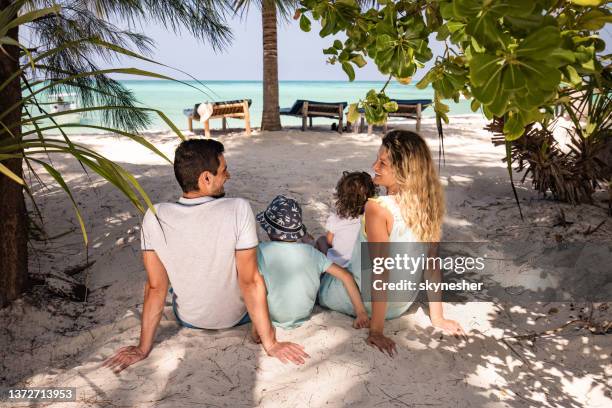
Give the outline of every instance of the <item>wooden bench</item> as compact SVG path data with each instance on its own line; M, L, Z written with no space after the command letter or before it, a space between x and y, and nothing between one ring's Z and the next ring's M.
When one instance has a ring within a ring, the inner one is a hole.
M338 132L342 133L344 114L344 110L348 104L345 102L323 102L303 100L297 100L291 108L283 108L279 110L281 115L300 117L302 118L302 131L306 130L307 119L309 122L309 127L312 128L312 119L315 117L322 117L334 119L338 119Z
M210 117L204 121L204 129L206 137L210 137L210 127L209 123L210 119L222 118L222 128L225 132L227 128L227 118L233 118L244 119L245 123L245 130L247 135L251 135L250 118L249 108L251 104L251 99L246 99L244 100L222 101L216 102L212 102L213 106L213 111ZM185 109L184 112L188 119L188 129L193 132L193 120L201 120L197 110L200 104L196 104L193 109Z

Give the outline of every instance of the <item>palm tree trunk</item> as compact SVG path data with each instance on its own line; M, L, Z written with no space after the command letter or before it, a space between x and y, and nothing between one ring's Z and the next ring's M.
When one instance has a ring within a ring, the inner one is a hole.
M23 187L0 173L0 308L17 298L28 286L27 263L27 218ZM15 72L19 69L19 48L12 46L3 47L9 55L0 52L0 83L4 82ZM0 100L0 113L21 99L20 80L16 79L2 91L2 96ZM22 164L22 159L10 159L1 162L16 174L21 177L23 173ZM15 109L2 119L6 125L19 122L21 118L21 109ZM21 138L21 126L15 126L10 129L15 138ZM18 27L9 31L8 35L14 39L18 39ZM0 0L0 10L6 8L13 0ZM14 137L5 132L0 131L0 140Z
M277 29L276 6L273 0L263 0L262 5L263 56L263 111L261 127L262 130L271 131L281 130L279 107L278 61L277 42Z

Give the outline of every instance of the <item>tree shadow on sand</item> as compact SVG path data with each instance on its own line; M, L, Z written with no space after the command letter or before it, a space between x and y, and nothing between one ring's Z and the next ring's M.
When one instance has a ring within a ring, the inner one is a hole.
M137 228L140 219L120 195L105 183L91 190L88 178L80 177L70 184L83 202L97 202L107 207L83 207L84 218L91 221L91 259L96 261L91 271L92 297L100 296L100 306L73 319L79 324L63 336L41 330L35 333L34 346L3 358L7 371L13 363L21 366L20 375L1 374L11 384L34 377L34 385L79 386L80 406L325 406L548 406L579 407L611 399L606 374L610 367L610 336L593 334L588 328L573 324L551 334L547 332L583 315L598 321L609 319L609 311L589 304L549 303L525 303L521 305L500 297L494 302L453 303L446 305L447 317L457 319L471 333L467 341L441 334L429 326L424 304L415 304L405 316L387 323L386 332L398 343L399 355L392 359L365 344L366 332L351 329L351 319L333 312L317 310L311 320L297 330L281 332L278 337L303 344L312 357L304 367L285 366L263 355L261 348L247 341L247 326L217 332L178 328L168 306L151 357L116 376L99 365L119 347L137 342L144 273L140 259ZM273 149L278 140L267 141L264 136L228 139L226 146L232 180L228 183L228 195L249 198L255 212L262 210L275 195L288 192L305 206L305 222L314 233L321 233L334 185L343 169L338 170L338 160L349 170L368 169L377 149L375 138L333 135L320 136L312 146L304 138L283 138L298 150L319 151L320 167L316 176L304 170L314 165L291 154L259 163L248 152L254 143ZM500 197L506 211L514 211L504 167L459 165L466 160L460 153L447 154L447 168L441 174L457 176L447 187L450 221L445 233L457 240L486 238L495 217L485 218L487 209L479 208ZM123 164L135 174L154 202L175 200L179 192L170 166ZM55 264L70 265L84 260L84 251L78 237L64 236L47 249L56 257L41 259L42 273ZM289 174L289 178L262 178L253 169ZM349 150L350 143L372 146L371 155ZM56 212L59 206L48 205L48 216L71 220L71 215ZM4 349L13 350L24 339L11 339L3 334ZM489 290L503 293L506 288L492 278ZM73 221L57 224L51 235L63 232ZM476 196L483 186L483 182L490 198ZM42 310L43 318L55 319L50 312ZM521 198L531 198L530 192L520 190ZM26 325L27 313L15 324ZM57 262L60 257L72 257L69 262ZM518 258L518 254L508 252L507 259ZM466 197L472 202L459 206ZM78 174L78 166L68 170ZM527 228L520 236L529 237ZM48 200L61 200L52 194Z

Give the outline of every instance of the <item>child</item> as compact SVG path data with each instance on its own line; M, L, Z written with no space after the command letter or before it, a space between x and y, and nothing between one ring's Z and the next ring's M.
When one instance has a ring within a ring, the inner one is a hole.
M360 225L360 218L363 214L367 200L376 195L376 188L370 175L365 172L351 172L345 171L336 186L335 201L335 213L331 213L327 220L325 228L327 232L325 236L321 236L316 242L316 248L325 254L329 260L345 268L348 266L358 236Z
M315 303L320 284L320 277L325 271L340 280L343 284L353 305L356 317L353 326L357 328L369 327L369 319L356 284L351 274L343 268L333 263L311 245L297 242L305 235L306 229L302 222L302 210L295 200L279 195L270 204L265 211L257 215L257 220L268 235L271 241L260 243L257 250L258 267L266 282L268 307L273 325L285 328L292 328L300 325L309 318ZM256 333L252 333L256 339Z

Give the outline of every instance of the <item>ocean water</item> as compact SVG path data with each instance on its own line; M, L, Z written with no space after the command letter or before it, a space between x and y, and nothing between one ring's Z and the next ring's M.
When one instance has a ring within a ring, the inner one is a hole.
M141 105L160 110L166 115L181 129L187 129L187 120L183 110L201 102L243 99L252 99L252 104L250 110L252 127L260 127L263 104L262 81L189 81L182 83L164 80L126 80L120 82L127 88L131 90ZM304 99L328 102L344 102L353 103L364 97L370 89L380 90L385 82L345 81L280 81L279 86L280 107L291 107L296 99ZM388 97L400 99L433 99L433 91L432 87L422 90L417 89L413 84L405 85L392 81L386 89ZM463 100L456 104L450 101L451 115L471 114L469 102ZM166 130L169 128L158 115L152 115L150 130ZM301 126L301 118L281 116L282 126ZM94 124L97 120L93 115L79 118L65 118L65 121ZM240 128L244 126L244 121L240 119L228 119L228 128ZM314 126L322 125L328 126L334 121L322 118L314 118ZM434 110L430 107L423 112L424 117L435 117ZM210 122L213 129L221 127L221 118ZM194 127L201 128L201 123L194 121ZM83 129L82 133L89 132Z

